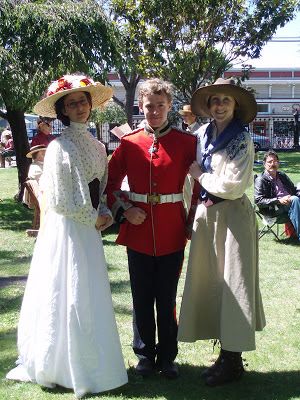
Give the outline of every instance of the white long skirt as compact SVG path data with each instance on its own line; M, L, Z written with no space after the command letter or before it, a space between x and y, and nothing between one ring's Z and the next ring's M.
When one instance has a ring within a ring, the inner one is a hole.
M38 234L22 305L18 329L18 337L19 365L7 374L7 379L30 380L46 387L53 387L57 384L74 390L76 396L80 397L87 393L97 393L119 387L127 382L127 375L123 359L114 313L109 282L101 237L96 230L50 211L45 218L44 229Z

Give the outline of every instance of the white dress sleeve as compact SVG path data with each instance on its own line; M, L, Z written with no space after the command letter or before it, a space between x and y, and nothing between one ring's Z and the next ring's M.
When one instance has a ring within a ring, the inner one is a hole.
M44 164L43 178L42 182L46 197L47 208L81 223L91 226L95 226L98 213L92 206L88 184L85 175L84 167L82 164L81 158L76 147L73 143L57 139L50 143L47 149Z
M211 165L213 172L211 173L203 173L199 179L200 184L210 193L220 198L233 200L242 197L247 187L251 186L253 178L254 147L249 132L242 132L228 144L226 148L213 154Z

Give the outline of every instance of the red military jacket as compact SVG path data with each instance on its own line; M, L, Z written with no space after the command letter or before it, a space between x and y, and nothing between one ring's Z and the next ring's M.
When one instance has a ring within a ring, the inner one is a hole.
M171 127L167 134L157 138L156 151L151 153L150 149L153 144L153 138L142 128L122 137L120 146L115 150L109 163L109 172L107 188L107 196L108 204L115 216L122 203L122 197L116 192L120 189L123 179L127 174L130 191L140 194L169 194L182 193L185 179L191 164L196 158L196 136ZM126 220L121 224L117 242L128 247L133 250L149 255L159 256L169 254L184 249L186 242L186 214L182 202L157 204L151 204L131 201L132 204L144 210L147 214L145 221L140 225L133 225Z

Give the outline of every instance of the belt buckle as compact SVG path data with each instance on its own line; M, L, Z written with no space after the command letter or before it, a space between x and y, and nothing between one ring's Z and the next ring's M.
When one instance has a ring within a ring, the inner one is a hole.
M148 194L147 201L149 202L147 203L156 204L160 203L161 199L161 196L158 194Z

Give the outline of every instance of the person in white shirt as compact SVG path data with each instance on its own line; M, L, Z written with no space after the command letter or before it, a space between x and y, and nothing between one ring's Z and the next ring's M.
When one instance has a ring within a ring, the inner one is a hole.
M105 203L103 193L107 182L108 164L105 146L92 136L88 129L87 123L92 109L104 107L113 94L113 90L83 75L66 75L50 84L46 97L36 104L34 111L39 115L60 119L66 127L59 138L52 141L47 148L40 185L43 195L42 201L45 206L45 212L34 250L31 266L22 304L18 329L18 366L7 374L7 379L25 380L35 382L45 387L52 388L58 385L74 390L76 397L80 398L89 393L97 393L110 390L125 384L128 380L115 319L104 251L100 232L112 224L112 215Z

